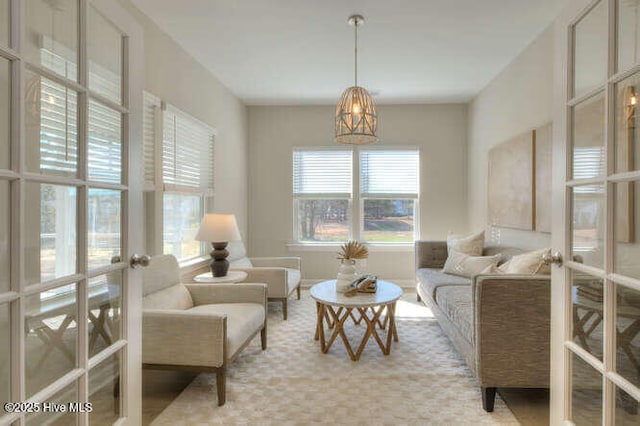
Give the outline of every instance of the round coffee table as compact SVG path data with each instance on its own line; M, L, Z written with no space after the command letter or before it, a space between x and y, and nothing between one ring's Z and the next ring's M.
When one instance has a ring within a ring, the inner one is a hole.
M327 353L338 336L340 336L351 359L356 362L360 357L370 337L374 338L384 355L389 355L391 347L391 340L398 341L395 319L395 308L396 302L402 295L402 289L398 286L389 282L378 280L376 293L359 293L351 298L341 293L337 293L335 288L336 280L329 280L314 285L310 291L311 297L316 300L317 310L317 322L315 336L315 340L320 340L322 353ZM363 320L367 327L362 339L355 353L344 331L344 324L350 318L358 326ZM333 330L327 341L325 333L325 322L328 330ZM380 336L379 331L386 331L386 335Z

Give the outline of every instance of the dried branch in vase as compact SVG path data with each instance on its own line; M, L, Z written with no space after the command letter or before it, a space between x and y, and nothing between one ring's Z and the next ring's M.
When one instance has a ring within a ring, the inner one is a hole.
M368 249L362 244L357 241L348 241L347 243L343 244L337 258L338 260L361 259L366 259L368 256Z

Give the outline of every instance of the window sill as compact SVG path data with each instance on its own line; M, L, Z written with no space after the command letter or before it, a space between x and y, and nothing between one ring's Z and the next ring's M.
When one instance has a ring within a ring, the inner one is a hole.
M286 245L290 252L334 252L340 250L341 244L313 244L294 243ZM405 244L366 244L366 246L370 252L414 252L414 243L407 243Z

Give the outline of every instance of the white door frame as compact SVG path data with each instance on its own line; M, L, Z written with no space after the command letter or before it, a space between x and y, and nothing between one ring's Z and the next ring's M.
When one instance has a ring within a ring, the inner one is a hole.
M11 203L11 291L0 294L0 302L11 305L11 401L40 403L56 395L68 385L77 383L77 392L80 403L90 401L88 393L88 374L94 366L115 353L121 353L120 393L121 407L119 424L141 424L141 272L127 268L129 256L134 252L143 253L142 222L142 95L144 62L143 29L116 1L102 0L78 0L78 34L86 34L88 4L93 5L126 35L123 53L124 86L122 106L113 104L88 90L88 61L86 37L78 37L78 82L67 80L37 64L29 66L38 73L78 92L78 152L77 177L60 177L30 172L26 169L25 102L25 75L28 68L24 54L26 31L26 2L22 0L11 0L11 46L0 49L0 57L11 61L11 170L0 171L0 178L10 183ZM122 128L122 184L111 184L112 189L122 191L121 262L98 269L91 273L82 263L87 257L86 228L87 190L92 185L108 188L110 184L88 183L86 178L87 138L87 107L89 97L93 97L123 113ZM77 203L76 236L78 269L75 274L52 281L27 286L25 276L25 213L29 208L25 199L25 187L28 182L68 185L76 188ZM76 366L48 386L34 394L26 401L25 331L26 297L65 283L77 283L76 290L78 348ZM122 270L124 280L121 294L122 334L119 340L89 359L87 350L88 292L88 281L93 275ZM20 425L27 423L25 412L8 414L3 412L0 416L0 423L11 422ZM88 424L88 413L78 415L79 425Z
M616 74L615 69L616 25L615 0L602 0L608 12L608 41L609 55L607 63L607 78L598 89L605 91L606 116L602 118L607 122L605 145L608 155L606 177L593 180L604 183L606 188L605 265L601 271L571 261L571 230L569 224L571 220L571 196L566 184L571 180L567 175L572 160L569 98L573 72L572 53L573 43L572 26L595 4L597 0L570 0L555 22L554 83L553 127L552 246L564 255L564 261L574 269L593 274L606 279L604 313L604 363L592 361L596 358L584 354L585 361L591 364L603 377L603 419L603 424L612 423L615 407L614 384L638 399L638 391L625 383L625 379L612 370L616 349L614 335L616 331L615 322L616 295L613 286L613 281L623 278L612 273L613 256L612 248L615 244L613 229L613 205L615 201L611 183L621 180L620 176L609 178L613 171L612 151L615 121L613 96L615 84L630 73ZM555 266L552 270L551 349L551 366L550 425L573 424L570 420L571 410L571 354L585 352L573 342L571 289L569 268ZM628 174L637 178L637 171Z
M94 5L127 35L126 49L123 53L123 69L127 69L128 79L123 80L124 86L125 105L129 110L128 119L123 121L123 138L128 142L122 156L123 162L123 181L127 182L128 190L123 201L123 211L128 211L128 216L123 217L123 228L128 231L123 236L123 260L127 262L134 253L144 253L143 214L143 154L142 114L144 79L144 32L139 23L121 6L113 0L91 0ZM126 398L122 398L123 424L141 425L141 394L142 336L141 332L142 316L141 312L142 296L142 270L131 268L125 271L126 293L123 300L124 311L123 320L123 339L127 340L122 363L121 387Z

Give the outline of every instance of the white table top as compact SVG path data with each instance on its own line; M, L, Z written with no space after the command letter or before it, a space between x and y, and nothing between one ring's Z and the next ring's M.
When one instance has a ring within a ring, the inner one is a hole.
M376 293L357 293L355 296L349 297L342 293L335 292L336 280L329 280L317 284L312 287L310 291L311 297L321 303L341 307L369 307L391 303L397 300L401 297L403 292L400 287L392 283L380 280L377 281L377 289Z
M229 270L226 276L220 277L213 277L211 272L201 274L194 277L194 281L200 283L235 283L243 281L247 278L247 273L244 271L239 271Z

